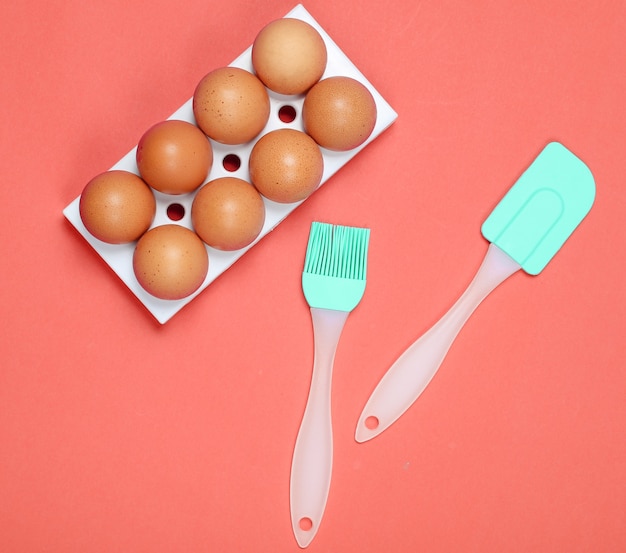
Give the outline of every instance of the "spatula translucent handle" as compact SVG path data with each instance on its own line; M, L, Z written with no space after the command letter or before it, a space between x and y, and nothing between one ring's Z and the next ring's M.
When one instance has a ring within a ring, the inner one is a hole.
M333 364L336 350L341 333L349 312L311 308L315 346L314 363L308 399L296 442L292 461L290 487L290 500L292 527L297 543L303 548L308 546L317 533L325 508L330 487L333 457L333 440L331 418L331 388Z
M518 264L494 244L490 244L486 255L476 275L464 293L442 318L402 354L383 377L369 399L358 421L355 439L359 442L367 441L377 436L390 426L410 407L423 391L436 373L454 340L469 317L486 296L507 278L521 268Z

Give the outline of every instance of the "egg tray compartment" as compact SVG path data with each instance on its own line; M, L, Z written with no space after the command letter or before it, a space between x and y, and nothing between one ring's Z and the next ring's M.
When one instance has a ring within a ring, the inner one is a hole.
M255 241L244 248L234 251L221 251L206 245L209 258L209 269L205 280L196 292L180 300L164 300L153 296L144 290L135 277L132 262L136 242L118 245L102 242L89 233L82 222L79 211L80 195L63 210L63 214L159 322L163 324L200 293L214 280L279 224L288 215L305 200L288 204L276 203L263 197L266 211L265 222L261 232ZM319 33L325 42L327 50L327 65L322 79L332 76L345 76L353 78L365 85L374 97L377 109L377 120L373 131L366 141L357 148L343 152L335 152L321 148L324 166L320 187L337 171L394 122L397 117L396 113L303 6L299 4L284 17L299 18L312 25ZM305 95L291 96L281 95L268 90L270 101L270 117L263 131L250 143L235 146L220 144L210 139L213 150L213 164L205 183L223 176L237 177L250 182L248 166L249 155L256 141L270 131L282 128L289 128L305 131L300 117ZM191 206L197 191L182 195L168 195L153 190L156 200L156 212L151 228L165 224L178 224L193 230L191 219ZM110 169L124 170L139 174L135 158L136 146ZM195 124L191 98L167 119L183 120ZM229 65L253 72L250 47ZM295 114L294 119L282 117L285 108ZM233 159L239 166L230 164Z

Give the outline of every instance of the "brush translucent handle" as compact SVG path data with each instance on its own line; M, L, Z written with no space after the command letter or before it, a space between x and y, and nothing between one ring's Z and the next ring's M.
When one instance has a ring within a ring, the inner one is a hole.
M290 496L291 516L293 532L300 547L307 547L314 537L319 527L325 508L330 486L333 456L333 442L331 418L331 388L333 364L336 350L341 333L349 312L315 308L311 308L315 346L314 363L308 399L296 442L292 461L290 487Z
M397 420L414 402L424 390L435 374L460 330L481 301L502 282L522 267L494 244L490 244L486 255L476 275L464 293L442 318L402 354L383 377L369 399L358 421L355 438L357 442L364 442L377 436Z

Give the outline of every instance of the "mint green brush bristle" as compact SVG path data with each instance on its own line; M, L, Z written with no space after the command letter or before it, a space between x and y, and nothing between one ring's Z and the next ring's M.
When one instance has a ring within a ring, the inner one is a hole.
M331 481L333 450L331 415L331 380L335 353L342 330L348 315L359 303L365 291L369 229L333 225L325 223L313 222L311 228L302 277L303 292L309 305L313 324L315 351L311 384L307 402L294 450L291 472L290 492L291 517L294 534L300 547L307 547L317 532L324 512Z
M351 312L361 300L365 289L369 235L369 229L333 225L313 222L306 253L305 264L302 280L305 298L311 307L330 309Z

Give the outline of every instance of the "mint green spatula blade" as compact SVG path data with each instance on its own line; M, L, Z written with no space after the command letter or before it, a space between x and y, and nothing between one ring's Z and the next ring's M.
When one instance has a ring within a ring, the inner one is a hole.
M593 177L589 169L579 158L558 142L548 144L501 200L482 225L482 235L515 260L527 273L536 275L545 267L589 211L595 198L595 186Z

